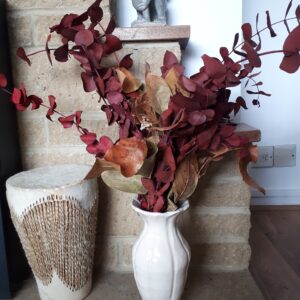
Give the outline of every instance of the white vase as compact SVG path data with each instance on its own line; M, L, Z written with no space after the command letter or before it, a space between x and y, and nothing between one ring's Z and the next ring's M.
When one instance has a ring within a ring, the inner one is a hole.
M9 178L6 183L7 197L12 219L21 240L26 256L34 274L37 284L41 300L83 300L91 291L93 260L95 243L98 197L98 191L97 180L83 180L91 166L75 165L58 165L49 167L39 168L23 172Z
M189 202L185 201L181 207L175 212L157 213L147 212L139 208L139 202L135 200L132 205L133 208L144 221L144 227L143 231L133 247L133 263L134 275L138 289L143 300L179 300L183 292L186 281L188 268L190 260L190 250L189 246L181 234L177 225L177 219L180 214L189 208Z

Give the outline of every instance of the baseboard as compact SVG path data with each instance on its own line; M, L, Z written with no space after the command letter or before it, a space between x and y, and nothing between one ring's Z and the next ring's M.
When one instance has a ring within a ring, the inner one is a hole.
M256 191L252 191L251 205L300 205L300 189L268 189L270 190L266 190L266 194L265 196Z

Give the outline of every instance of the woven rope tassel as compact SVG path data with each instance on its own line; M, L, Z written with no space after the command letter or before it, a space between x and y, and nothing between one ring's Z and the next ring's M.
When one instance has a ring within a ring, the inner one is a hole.
M11 213L14 224L19 235L29 263L36 277L41 280L44 285L49 285L52 280L53 272L55 272L64 284L72 291L76 291L82 288L88 281L92 273L97 217L97 201L95 201L90 211L82 208L77 200L71 197L64 197L55 195L51 195L45 199L41 199L31 206L23 213L21 218L16 216L12 211Z

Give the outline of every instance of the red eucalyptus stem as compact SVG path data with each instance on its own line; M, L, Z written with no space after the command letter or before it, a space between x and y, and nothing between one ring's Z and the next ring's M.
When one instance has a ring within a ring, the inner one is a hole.
M297 17L291 17L293 18L284 19L286 20L281 20L271 24L271 26L277 25L281 23L285 23L283 22L288 21L298 19ZM256 36L266 30L270 28L267 26L263 28L253 35L250 37L252 38ZM241 46L246 42L244 41L242 42L233 48L229 54L230 56L234 51L235 50Z

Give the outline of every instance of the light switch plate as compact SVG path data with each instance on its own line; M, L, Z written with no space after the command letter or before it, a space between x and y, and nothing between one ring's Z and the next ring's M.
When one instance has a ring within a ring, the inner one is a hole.
M269 167L273 167L273 150L274 152L273 146L260 146L258 149L258 158L257 162L252 164L252 167L256 168Z
M274 166L277 167L285 167L296 166L296 145L292 144L293 145L282 145L274 146Z

